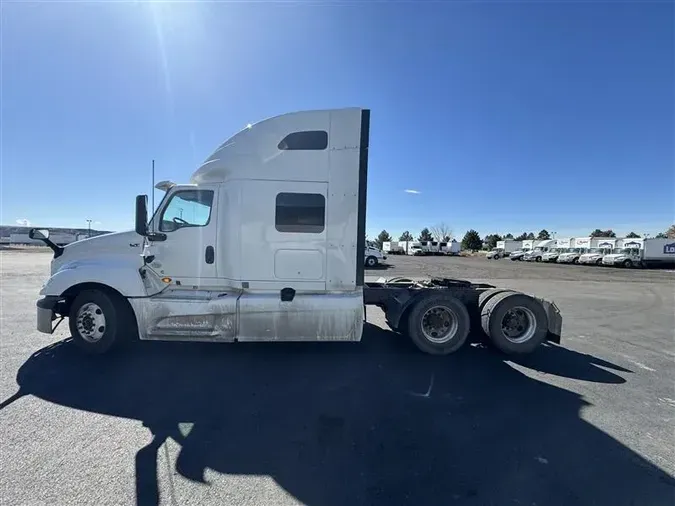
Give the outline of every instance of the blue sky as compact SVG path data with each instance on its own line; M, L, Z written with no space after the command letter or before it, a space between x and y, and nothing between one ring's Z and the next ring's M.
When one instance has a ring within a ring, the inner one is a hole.
M384 228L397 235L407 228L417 236L421 228L445 221L459 237L470 227L482 234L547 230L563 235L584 235L596 227L656 234L675 222L675 46L673 2L416 2L388 3L220 3L3 3L1 28L2 100L2 225L25 219L39 226L83 226L92 218L99 228L116 230L133 228L134 195L150 191L150 159L156 159L157 178L187 182L192 172L221 142L247 124L269 116L300 109L363 106L372 110L367 229L371 238Z

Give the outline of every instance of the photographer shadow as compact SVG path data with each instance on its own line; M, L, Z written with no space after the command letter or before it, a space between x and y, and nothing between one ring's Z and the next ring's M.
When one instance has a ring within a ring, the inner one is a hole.
M30 395L71 408L139 420L150 430L151 440L135 455L137 504L158 504L162 493L158 484L157 462L160 447L170 438L180 445L174 468L183 478L204 484L206 468L220 473L267 475L301 502L313 506L476 504L577 505L585 504L673 506L673 480L668 475L578 416L586 402L577 394L527 376L495 351L472 345L448 358L420 354L407 339L366 323L362 343L243 343L227 346L192 343L139 343L126 352L103 357L83 357L68 340L43 348L28 359L18 372L19 395ZM594 357L551 345L518 362L531 369L597 383L618 384L626 381L618 374L631 371Z

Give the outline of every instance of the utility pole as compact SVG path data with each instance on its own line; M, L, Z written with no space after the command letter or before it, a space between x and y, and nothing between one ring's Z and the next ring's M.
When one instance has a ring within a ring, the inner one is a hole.
M154 204L154 200L155 180L155 162L153 158L152 163L152 179L151 200L151 204L152 208L151 215L154 214L155 207Z
M88 227L88 237L91 237L91 224L92 220L91 219L87 219Z

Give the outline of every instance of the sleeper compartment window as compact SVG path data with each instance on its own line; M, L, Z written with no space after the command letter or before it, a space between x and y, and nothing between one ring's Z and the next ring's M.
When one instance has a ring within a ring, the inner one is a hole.
M289 134L280 141L278 145L278 150L325 150L328 145L328 135L326 131L300 131Z
M287 233L323 233L325 225L325 198L322 194L304 193L296 193L284 192L277 194L276 200L275 225L277 231Z

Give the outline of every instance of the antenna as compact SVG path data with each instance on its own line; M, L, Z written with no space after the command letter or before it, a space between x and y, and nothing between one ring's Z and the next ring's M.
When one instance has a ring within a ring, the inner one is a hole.
M155 206L154 205L154 199L155 179L155 162L153 158L152 163L152 188L151 193L152 199L151 197L152 212L154 213Z

